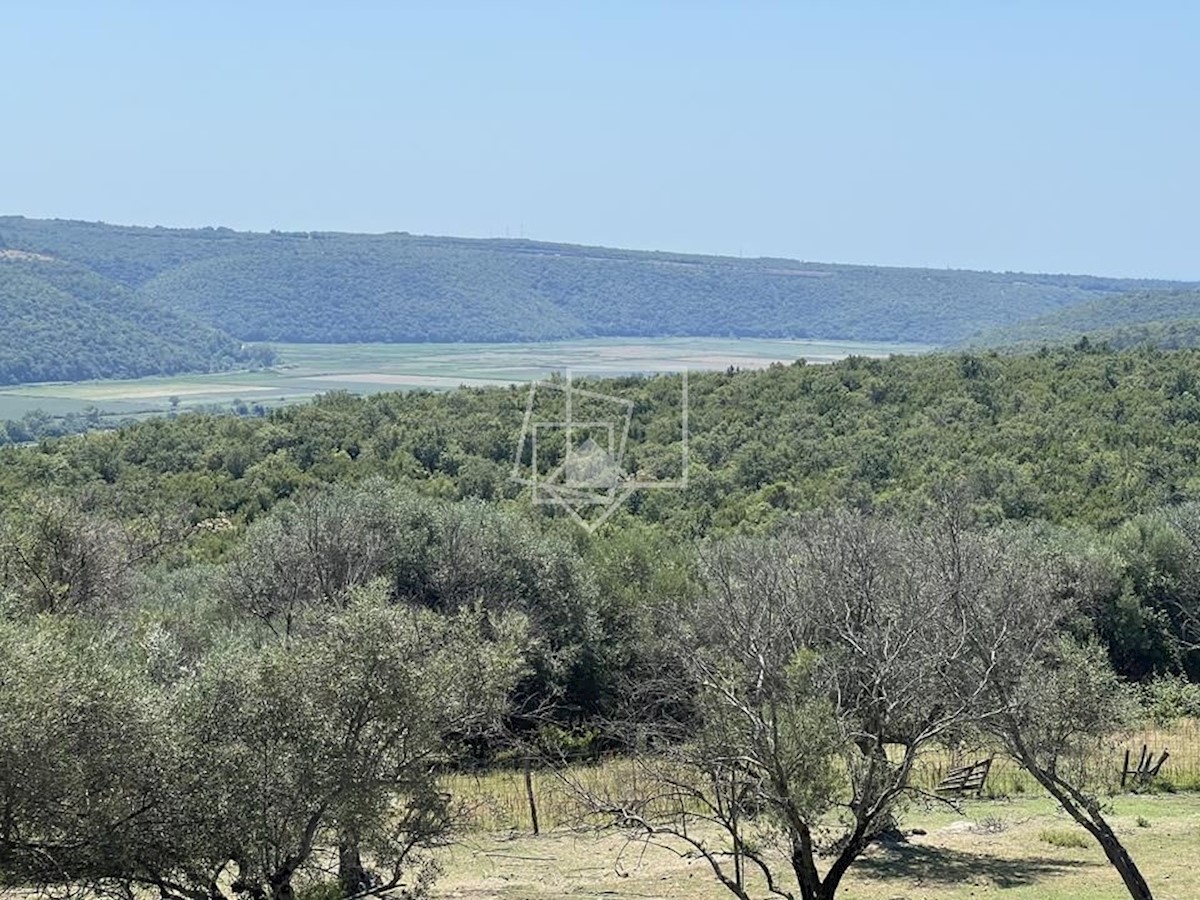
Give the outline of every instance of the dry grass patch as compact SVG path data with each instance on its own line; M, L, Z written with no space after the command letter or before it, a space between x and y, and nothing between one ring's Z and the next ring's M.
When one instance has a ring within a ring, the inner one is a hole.
M1157 753L1168 747L1171 755L1157 783L1151 787L1157 791L1187 791L1200 789L1200 721L1182 720L1168 727L1139 729L1102 742L1087 764L1091 775L1117 794L1124 751L1129 748L1135 761L1144 743ZM530 829L530 812L521 770L494 770L476 775L452 775L443 780L444 788L469 805L471 829L482 832L524 831ZM597 797L648 796L646 768L627 758L615 757L598 763L574 766L570 772L571 780ZM536 769L531 776L542 828L565 828L597 823L581 807L576 796L556 772ZM1007 758L996 756L983 795L989 799L1017 799L1043 795L1035 780ZM990 751L978 749L955 754L942 750L931 751L920 762L915 780L916 786L930 791L952 767L986 758Z
M1044 830L1076 834L1076 827L1046 799L1024 798L1014 801L970 801L958 812L939 807L911 809L903 826L927 831L899 845L872 848L853 868L839 896L852 900L960 900L992 896L1023 900L1118 900L1125 896L1120 880L1093 842L1081 847L1064 847L1041 840ZM680 846L647 844L610 829L560 829L538 837L517 832L477 834L441 858L445 872L434 893L441 900L565 900L569 898L659 898L663 900L712 900L732 896L714 881L706 864ZM1200 895L1200 874L1192 861L1200 844L1200 797L1194 795L1122 796L1113 801L1113 822L1161 900L1193 900ZM1004 821L1003 829L981 827L990 818ZM1153 821L1153 828L1138 828L1138 817Z

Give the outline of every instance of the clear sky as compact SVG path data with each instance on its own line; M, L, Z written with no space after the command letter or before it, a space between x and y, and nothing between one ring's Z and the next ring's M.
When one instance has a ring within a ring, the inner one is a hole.
M179 2L2 2L0 6L0 213L165 225L223 225L243 229L383 231L532 238L627 247L864 263L1200 278L1200 3L1008 2L653 2L559 3Z

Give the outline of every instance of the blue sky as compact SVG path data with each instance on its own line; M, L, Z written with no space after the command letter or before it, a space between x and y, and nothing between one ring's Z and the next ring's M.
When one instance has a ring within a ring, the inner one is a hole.
M390 231L475 236L519 236L613 246L864 263L1200 278L1200 4L1008 3L427 3L340 2L66 3L5 3L1 10L0 213L167 225L224 225L241 229Z

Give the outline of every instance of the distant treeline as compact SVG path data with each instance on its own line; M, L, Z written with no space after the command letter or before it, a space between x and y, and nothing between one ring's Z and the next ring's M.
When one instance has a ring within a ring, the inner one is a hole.
M0 216L0 383L206 371L270 362L270 352L255 342L323 342L519 341L607 336L731 336L951 343L980 332L1122 293L1187 287L1177 283L1077 276L889 268L627 251L538 242L327 233L240 233L225 229L164 229Z
M139 418L121 413L106 413L94 405L88 405L78 412L71 411L60 415L54 415L40 408L31 410L16 419L0 420L0 446L23 444L100 430L108 430L135 425ZM268 410L262 403L252 403L236 399L226 404L214 403L189 406L189 411L219 415L232 414L240 416L265 416Z
M0 384L137 377L269 365L275 357L270 348L249 346L205 322L139 296L133 290L73 264L37 258L0 256Z
M997 347L1012 351L1031 351L1045 345L1072 342L1086 338L1088 343L1105 343L1117 350L1146 344L1168 350L1200 346L1200 290L1175 290L1171 291L1143 291L1120 296L1097 299L1073 305L1053 313L1006 326L987 330L963 343L969 347Z

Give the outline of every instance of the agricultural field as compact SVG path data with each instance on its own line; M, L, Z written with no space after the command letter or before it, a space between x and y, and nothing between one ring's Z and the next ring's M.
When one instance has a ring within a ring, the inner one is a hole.
M408 389L445 390L465 385L504 385L523 382L562 370L606 376L667 371L765 367L773 362L791 362L801 357L815 363L834 361L853 354L871 356L920 353L931 349L925 345L858 342L691 338L651 339L603 339L513 344L276 344L279 362L267 370L133 379L25 384L0 389L0 420L17 418L38 409L53 417L92 410L108 421L211 405L260 404L265 407L306 400L317 394L339 389L362 394Z

